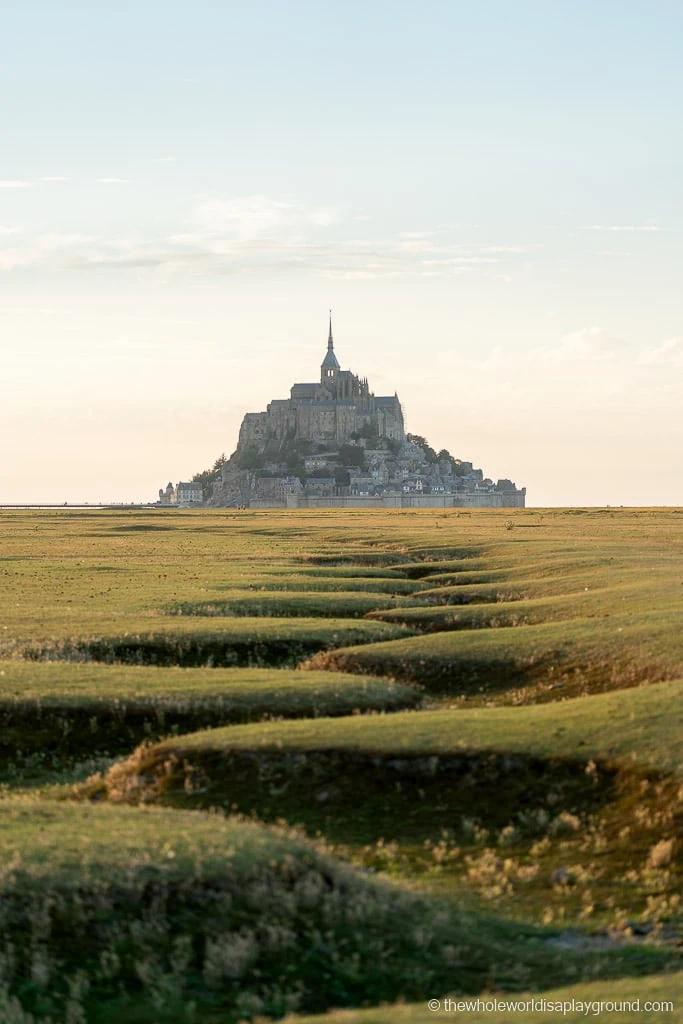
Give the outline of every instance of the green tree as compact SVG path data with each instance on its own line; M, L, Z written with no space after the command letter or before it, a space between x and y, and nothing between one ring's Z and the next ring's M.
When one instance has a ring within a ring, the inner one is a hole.
M358 437L366 439L374 439L378 437L378 432L376 426L370 422L365 422L358 433Z
M205 494L209 491L212 484L217 481L221 473L222 466L228 462L227 456L223 452L214 463L211 469L207 469L201 472L197 473L192 477L192 481L201 483L203 489Z
M365 454L363 449L355 445L343 444L339 450L339 460L342 465L348 467L354 467L363 468L365 465Z

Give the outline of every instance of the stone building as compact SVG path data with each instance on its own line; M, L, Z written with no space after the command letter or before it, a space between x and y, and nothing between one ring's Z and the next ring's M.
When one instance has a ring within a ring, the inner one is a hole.
M371 391L367 380L341 368L335 353L331 320L330 316L327 350L321 365L319 382L292 384L289 399L272 399L264 412L246 414L241 425L238 448L254 448L270 453L278 451L287 440L308 441L318 444L342 444L348 442L353 435L365 430L379 436L402 442L405 438L403 412L398 396L376 396Z
M159 489L159 499L158 504L184 506L202 504L204 497L203 488L200 482L194 481L187 482L181 481L174 488L170 481L165 489Z

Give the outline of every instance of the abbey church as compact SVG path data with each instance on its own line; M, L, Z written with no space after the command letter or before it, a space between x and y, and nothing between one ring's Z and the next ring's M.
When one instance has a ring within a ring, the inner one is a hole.
M370 390L367 378L361 378L348 370L342 370L334 351L332 323L330 316L327 351L321 365L319 381L310 383L296 383L292 385L289 399L275 399L269 403L265 412L246 414L241 427L239 441L240 447L263 447L266 453L276 453L287 439L292 439L320 444L343 444L362 431L381 437L403 442L405 438L402 408L397 395L376 397Z

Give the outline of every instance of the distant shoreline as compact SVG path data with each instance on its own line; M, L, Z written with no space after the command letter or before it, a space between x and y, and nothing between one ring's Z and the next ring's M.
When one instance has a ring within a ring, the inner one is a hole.
M151 509L159 507L151 503L142 503L138 504L130 503L110 503L104 504L92 503L86 504L72 503L1 503L0 510L9 509L53 509L84 510L99 509L103 510L112 509L128 509L132 510Z

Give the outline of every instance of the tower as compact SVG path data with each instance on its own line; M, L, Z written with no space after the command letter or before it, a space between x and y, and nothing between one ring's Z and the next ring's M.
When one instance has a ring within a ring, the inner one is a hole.
M340 365L334 352L334 348L331 317L331 309L330 312L327 352L321 366L321 384L327 384L335 382L340 370Z

